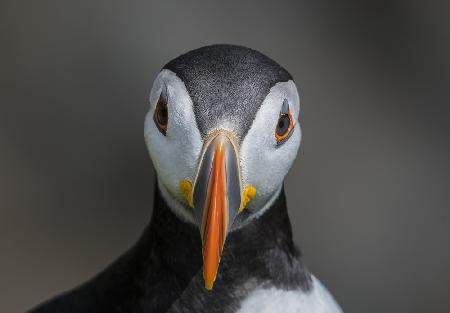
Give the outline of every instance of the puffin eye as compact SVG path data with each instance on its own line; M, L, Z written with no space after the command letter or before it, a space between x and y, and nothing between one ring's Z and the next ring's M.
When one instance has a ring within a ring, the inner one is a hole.
M282 109L279 115L279 116L275 132L275 136L277 143L277 145L280 145L288 140L294 128L293 120L292 115L289 108L289 105L286 99L285 99L283 103Z
M167 101L165 96L165 92L163 92L160 96L156 105L153 118L156 125L159 131L164 135L166 135L168 123L168 114Z

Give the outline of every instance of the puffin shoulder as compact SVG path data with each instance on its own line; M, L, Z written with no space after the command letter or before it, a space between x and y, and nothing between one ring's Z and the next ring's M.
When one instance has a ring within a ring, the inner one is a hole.
M238 313L271 313L275 312L292 313L300 313L304 312L313 313L342 313L342 310L333 297L317 278L311 275L312 281L312 288L306 292L301 290L286 290L278 289L274 287L257 289L251 292L242 302Z

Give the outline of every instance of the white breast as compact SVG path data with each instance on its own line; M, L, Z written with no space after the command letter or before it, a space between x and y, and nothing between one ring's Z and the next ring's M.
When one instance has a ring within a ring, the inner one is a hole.
M249 296L241 303L241 307L238 311L238 313L271 313L275 312L292 313L342 313L342 310L328 291L320 282L318 279L312 276L313 285L311 290L307 292L299 290L289 290L289 291L278 289L274 287L262 289L257 289L249 294Z

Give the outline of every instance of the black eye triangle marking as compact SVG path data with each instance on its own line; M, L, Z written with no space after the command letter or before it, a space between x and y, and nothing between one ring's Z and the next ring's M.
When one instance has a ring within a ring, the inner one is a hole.
M166 84L165 83L161 91L160 98L167 103L169 102L168 99L169 101L168 97L169 95L168 93L168 89Z
M287 99L284 99L281 110L280 114L281 112L282 116L284 114L288 114L289 112L289 104Z

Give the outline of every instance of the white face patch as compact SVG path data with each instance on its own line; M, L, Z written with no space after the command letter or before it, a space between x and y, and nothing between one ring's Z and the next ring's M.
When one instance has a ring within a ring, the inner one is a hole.
M260 210L261 213L272 204L281 188L283 181L295 158L301 141L301 129L298 120L300 108L299 96L294 82L291 80L287 82L281 82L272 87L262 104L249 131L245 137L241 145L240 153L244 186L249 185L255 186L257 191L256 196L248 203L247 208L252 211ZM287 141L278 146L275 135L275 130L278 122L278 118L283 107L283 103L286 99L295 124L292 134Z
M181 219L195 224L194 214L192 209L188 205L179 188L181 181L186 179L194 182L203 145L203 140L197 126L192 102L184 83L172 71L164 69L157 75L150 94L150 108L145 118L144 132L146 143L157 173L159 187L164 198L170 207ZM252 185L256 188L256 196L247 204L246 208L257 214L252 215L257 216L270 206L279 193L284 179L296 156L301 140L301 131L298 117L300 108L298 92L293 81L278 83L272 87L257 113L251 127L241 143L239 151L243 186ZM275 132L280 114L286 106L287 101L293 120L294 128L290 137L279 146L276 141ZM168 124L165 136L158 129L153 118L158 99L164 89L167 93ZM233 121L217 121L217 128L233 131Z
M179 188L180 182L185 179L193 181L196 174L198 158L203 144L201 136L197 127L191 99L183 82L172 71L165 69L160 72L155 80L149 97L150 103L150 108L146 116L144 126L144 134L147 147L154 164L158 177L158 184L164 198L175 213L184 220L189 222L194 223L194 218L192 209L186 203ZM159 131L153 119L153 116L157 102L163 88L167 88L167 93L168 123L166 137Z

